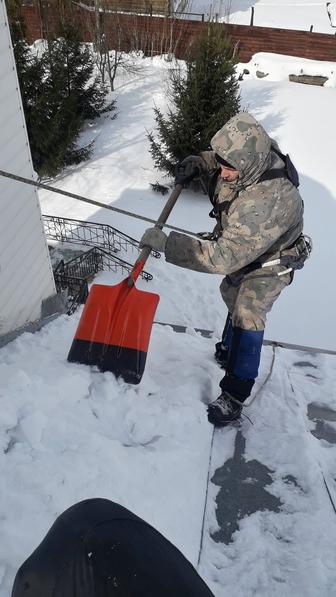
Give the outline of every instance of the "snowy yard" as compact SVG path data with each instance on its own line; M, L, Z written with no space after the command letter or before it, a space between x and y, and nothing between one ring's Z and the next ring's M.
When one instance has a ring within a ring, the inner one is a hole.
M216 0L210 2L206 0L190 0L187 10L200 13L218 15L219 20L235 24L250 25L253 14L253 25L258 26L310 31L311 27L314 32L334 34L336 25L336 1L326 2L319 0Z
M226 314L219 293L220 277L183 270L151 257L146 267L155 277L151 283L140 281L137 286L161 294L156 320L188 326L187 334L178 334L169 327L154 325L143 383L134 387L84 366L68 364L66 357L81 313L61 317L35 335L26 334L0 351L1 442L0 469L3 490L0 494L1 527L0 564L0 597L8 597L17 567L39 543L53 521L68 506L87 497L105 497L123 504L144 518L171 540L196 567L199 557L212 432L206 418L206 404L217 396L221 372L213 360L213 345L220 334ZM228 545L212 540L209 534L216 535L215 501L221 498L215 481L210 485L203 546L199 571L217 597L288 596L330 597L335 594L336 580L335 538L336 520L322 477L334 488L336 419L325 420L329 439L318 433L312 403L336 410L336 357L264 347L260 377L265 379L274 361L272 373L247 413L251 420L244 419L241 430L244 439L244 461L256 461L271 472L267 492L277 500L278 509L252 513L244 518ZM336 89L288 83L270 59L271 79L257 80L252 73L241 82L242 103L291 156L301 175L301 190L305 203L305 232L313 237L315 253L302 272L297 272L294 284L284 292L269 318L266 338L336 350L334 306L336 301L334 227L336 219L335 116ZM83 143L95 138L93 159L67 172L53 182L59 187L155 219L166 200L148 187L160 177L153 169L145 131L153 128L153 103L165 107L165 76L172 63L159 58L141 60L141 70L136 78L119 77L117 90L118 116L115 121L101 119L83 132ZM108 223L138 239L146 227L144 222L58 196L40 192L43 213ZM193 231L210 229L208 198L184 191L168 222ZM212 474L237 452L236 431L231 428L216 435L211 466ZM106 271L97 278L100 283L115 284L122 277ZM199 336L192 327L215 330L212 340Z

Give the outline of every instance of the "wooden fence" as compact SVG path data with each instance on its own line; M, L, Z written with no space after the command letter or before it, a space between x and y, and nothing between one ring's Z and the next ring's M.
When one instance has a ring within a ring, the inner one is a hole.
M184 18L179 18L126 14L122 12L113 11L101 13L102 26L111 49L118 47L126 51L132 49L142 50L148 54L158 54L172 50L178 58L184 58L189 45L204 29L206 23L199 20L191 20ZM269 52L323 61L336 61L336 36L320 33L252 26L223 24L223 29L229 35L241 62L248 62L256 52ZM59 20L59 13L58 6L53 1L45 2L36 0L30 4L23 4L22 13L26 26L27 38L30 43L37 39L57 31ZM94 9L85 8L80 4L74 4L71 13L76 23L82 23L83 41L93 41L95 17Z

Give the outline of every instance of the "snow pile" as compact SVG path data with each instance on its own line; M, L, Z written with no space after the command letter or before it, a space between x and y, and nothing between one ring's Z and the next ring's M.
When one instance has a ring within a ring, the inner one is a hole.
M324 87L336 87L336 62L318 61L291 56L286 56L279 54L267 53L261 52L253 55L252 59L247 63L238 64L237 72L241 74L246 70L250 72L243 77L258 78L257 72L261 73L269 81L283 81L288 80L289 75L303 75L325 77L329 80L325 81Z

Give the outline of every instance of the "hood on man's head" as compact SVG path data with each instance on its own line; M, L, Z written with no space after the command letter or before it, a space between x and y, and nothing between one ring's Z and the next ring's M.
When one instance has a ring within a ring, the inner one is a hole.
M226 123L214 136L211 140L211 146L214 152L221 158L230 164L239 171L240 175L239 180L250 185L257 180L270 164L271 139L261 125L248 112L239 112Z

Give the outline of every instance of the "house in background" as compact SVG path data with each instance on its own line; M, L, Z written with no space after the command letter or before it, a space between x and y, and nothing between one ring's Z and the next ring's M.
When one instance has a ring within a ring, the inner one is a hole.
M0 176L0 346L12 339L21 331L36 329L48 318L57 311L61 302L56 292L48 248L44 232L37 192L34 187ZM5 5L1 0L0 13L0 75L1 79L0 96L0 170L16 174L34 180L34 174L25 121L22 105Z

